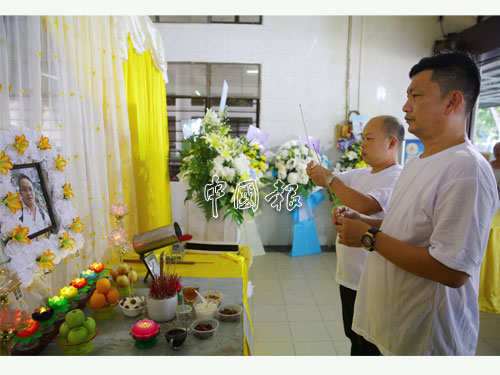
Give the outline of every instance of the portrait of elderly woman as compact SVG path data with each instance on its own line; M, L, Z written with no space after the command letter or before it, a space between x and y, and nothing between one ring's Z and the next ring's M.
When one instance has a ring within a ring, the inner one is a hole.
M16 214L21 225L29 228L29 233L28 238L32 239L54 228L55 227L52 212L41 175L39 164L27 164L14 166L12 173L13 178L12 182L16 187L19 193L20 200L23 207Z

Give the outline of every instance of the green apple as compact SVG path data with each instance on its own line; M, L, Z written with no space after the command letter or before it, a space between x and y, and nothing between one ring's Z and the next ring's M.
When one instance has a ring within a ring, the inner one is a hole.
M65 321L69 328L73 328L77 327L81 325L85 319L85 316L82 310L78 309L75 309L68 312L65 317Z
M93 334L95 332L96 326L95 320L91 317L87 317L81 325L87 329L89 334Z
M70 329L68 325L64 322L63 322L60 327L59 329L59 333L61 336L62 337L67 338L68 333Z
M86 340L89 332L88 331L84 326L78 326L80 327L73 328L69 331L67 339L68 343L72 345L80 344Z

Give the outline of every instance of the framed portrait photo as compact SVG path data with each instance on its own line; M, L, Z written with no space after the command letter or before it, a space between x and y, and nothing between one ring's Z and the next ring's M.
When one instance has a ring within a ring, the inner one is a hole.
M160 264L154 252L151 252L148 256L144 257L143 261L146 266L147 269L153 278L156 278L160 276Z
M40 165L40 163L31 163L27 164L20 164L14 165L11 171L11 183L15 186L22 204L22 209L15 213L21 225L29 228L28 238L33 239L45 233L57 230L57 224L51 200L47 190L46 181Z

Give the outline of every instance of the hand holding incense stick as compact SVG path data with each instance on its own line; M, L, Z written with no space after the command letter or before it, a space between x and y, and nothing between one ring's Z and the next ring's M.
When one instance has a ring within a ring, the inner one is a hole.
M313 150L318 160L318 163L321 168L321 160L317 151L311 147L307 130L306 126L302 109L301 104L299 104L299 108L301 113L303 123L308 144L310 149ZM330 189L328 185L326 188L328 191L331 197L334 204L334 206L336 206L334 196L331 190Z

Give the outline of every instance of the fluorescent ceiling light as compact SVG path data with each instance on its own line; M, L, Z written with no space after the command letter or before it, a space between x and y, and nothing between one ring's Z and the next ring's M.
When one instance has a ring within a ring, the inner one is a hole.
M196 95L201 96L201 93L197 90L195 90Z
M260 72L257 70L247 70L246 73L249 74L257 74Z
M58 80L58 76L57 78L56 76L45 73L41 73L42 76L53 79Z

